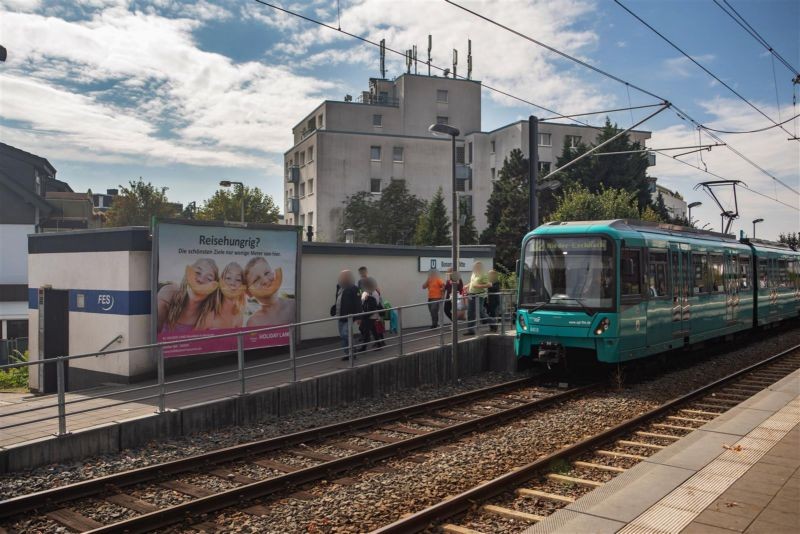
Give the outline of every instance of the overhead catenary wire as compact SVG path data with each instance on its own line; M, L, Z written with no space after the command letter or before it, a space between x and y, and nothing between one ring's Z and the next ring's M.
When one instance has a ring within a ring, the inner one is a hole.
M712 128L705 125L703 125L701 129L713 132L727 134L749 134L763 132L791 122L800 117L800 114L797 114L785 120L784 120L778 125L774 125L762 128L752 130L742 131L731 131Z
M284 7L272 3L264 0L254 0L255 2L273 9L296 17L306 21L342 34L365 43L379 48L381 44L366 37L342 29ZM584 126L593 127L597 127L585 122L573 118L582 114L571 116L562 114L557 111L510 93L502 89L482 83L480 84L483 88L496 93L555 115L557 117L551 117L550 120L558 118L567 119ZM394 49L386 45L384 50L406 58L406 52ZM448 67L441 67L431 63L429 67L442 73L449 69ZM456 75L451 72L455 78L468 79L462 75ZM658 103L646 107L653 107L661 105L663 103ZM621 111L625 111L624 107Z
M649 29L673 48L727 89L753 109L774 124L781 127L787 134L792 135L791 133L780 125L771 117L750 101L730 85L708 69L693 57L655 28L621 2L621 0L614 0L614 2Z
M680 118L691 122L694 126L706 129L702 124L667 99L586 62L554 48L493 19L457 3L452 0L443 1L474 16L488 22L509 32L581 65L608 78L633 88L647 95L668 103ZM796 194L800 196L800 191L790 186L755 163L733 147L730 143L726 143L727 147L736 155L758 170ZM708 132L710 136L718 142L725 142L712 132Z
M758 42L768 50L773 57L778 59L782 64L796 76L800 76L800 72L794 67L766 41L727 0L722 0L726 6L722 5L719 0L713 0L715 4Z

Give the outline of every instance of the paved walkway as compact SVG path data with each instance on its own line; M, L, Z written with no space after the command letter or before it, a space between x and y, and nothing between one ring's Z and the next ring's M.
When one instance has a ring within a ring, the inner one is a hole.
M73 431L105 423L115 422L151 414L157 409L159 388L155 379L128 385L105 385L91 389L67 393L67 431ZM24 396L14 394L0 398L0 448L54 435L58 431L56 395ZM166 408L178 408L239 394L242 387L236 364L226 364L215 368L167 373ZM342 349L338 341L297 350L297 380L321 375L349 367L350 361L342 361ZM250 392L291 382L293 375L287 353L246 363L245 391ZM402 353L406 354L450 343L449 324L442 330L409 329L404 332ZM401 355L398 339L387 333L387 346L380 350L361 353L353 364L358 367ZM482 327L482 333L489 329Z
M800 532L800 370L795 372L723 414L679 441L645 460L527 530L526 534L554 533L687 534L730 534L737 532L772 534Z

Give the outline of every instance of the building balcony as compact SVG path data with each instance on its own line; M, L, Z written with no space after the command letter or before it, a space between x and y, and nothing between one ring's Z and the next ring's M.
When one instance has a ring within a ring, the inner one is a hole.
M297 214L300 210L300 202L298 197L286 197L285 213Z
M288 168L286 175L287 182L297 184L300 182L300 169L298 165L293 165Z
M456 164L456 179L461 180L468 180L472 178L472 169L470 166L462 164Z
M399 98L395 98L386 96L382 96L367 94L363 94L356 98L355 103L361 104L372 105L377 105L395 107L399 107L400 102Z

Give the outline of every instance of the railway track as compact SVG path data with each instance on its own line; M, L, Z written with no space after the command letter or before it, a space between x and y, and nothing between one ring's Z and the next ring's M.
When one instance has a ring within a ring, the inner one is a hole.
M603 484L649 456L677 441L746 399L800 368L800 344L689 393L593 436L541 458L533 462L374 531L373 534L390 534L439 530L451 534L480 534L485 531L510 531L523 528L542 520L552 513Z
M49 522L80 532L142 532L164 527L234 505L239 506L252 500L296 491L303 484L333 477L354 469L380 469L374 465L384 459L458 438L462 435L495 425L573 397L598 386L596 384L564 390L543 386L535 376L357 419L287 435L232 447L0 501L0 532L23 513L40 515ZM104 503L121 509L118 522L104 524L80 511L87 501ZM179 502L167 507L159 507L141 497L143 486L180 494Z

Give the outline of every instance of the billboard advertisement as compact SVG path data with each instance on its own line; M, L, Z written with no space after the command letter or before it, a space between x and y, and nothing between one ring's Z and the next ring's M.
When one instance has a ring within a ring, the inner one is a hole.
M195 341L191 338L229 333L247 332L272 326L287 325L298 320L297 286L299 269L300 236L294 227L277 225L226 226L221 223L206 223L170 220L157 222L154 231L153 262L154 297L153 302L154 329L157 342L184 341L164 348L164 356L184 356L237 350L236 337ZM263 332L256 332L243 336L245 349L288 345L290 329L286 327Z

